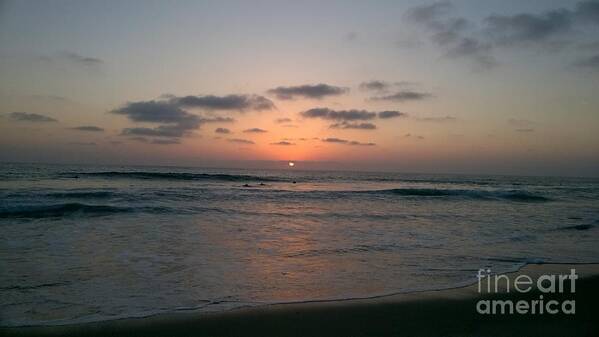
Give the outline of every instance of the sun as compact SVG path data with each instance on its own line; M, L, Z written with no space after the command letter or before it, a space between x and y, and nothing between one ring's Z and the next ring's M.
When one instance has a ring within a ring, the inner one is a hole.
M295 165L295 163L290 161L289 164L288 162L289 167L294 167Z

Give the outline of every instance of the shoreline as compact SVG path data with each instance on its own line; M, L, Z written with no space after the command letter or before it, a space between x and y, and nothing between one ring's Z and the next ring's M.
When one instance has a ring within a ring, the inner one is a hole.
M599 322L595 322L596 306L593 300L599 300L599 264L527 264L515 271L504 273L512 280L519 275L528 275L535 279L544 274L568 274L571 268L575 268L579 278L576 282L577 291L574 295L577 307L576 315L559 314L555 315L481 315L476 312L476 302L482 298L536 299L541 293L536 289L526 294L501 292L497 294L478 294L477 283L441 290L427 290L376 296L367 298L281 303L244 307L214 313L201 313L196 311L164 313L141 318L127 318L96 322L58 325L15 327L0 327L0 334L8 336L101 336L105 335L142 336L236 336L240 335L273 336L347 335L366 336L395 335L399 333L428 336L444 334L501 336L539 334L539 328L543 331L542 335L552 335L584 336L599 332ZM430 321L436 322L435 326L431 326Z

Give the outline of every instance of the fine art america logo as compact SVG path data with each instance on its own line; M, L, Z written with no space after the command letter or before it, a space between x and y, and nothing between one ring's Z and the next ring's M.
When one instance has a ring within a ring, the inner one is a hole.
M536 280L525 274L520 274L512 278L508 275L502 274L492 275L490 269L480 269L477 274L478 282L478 293L497 294L516 293L525 294L536 288L541 293L537 296L529 296L524 299L482 299L477 302L476 307L478 313L486 315L499 314L531 314L535 315L544 314L575 314L575 301L572 297L575 292L575 282L578 278L575 269L571 269L569 274L549 275L540 275ZM560 301L551 298L557 294L567 294L564 296L559 295Z

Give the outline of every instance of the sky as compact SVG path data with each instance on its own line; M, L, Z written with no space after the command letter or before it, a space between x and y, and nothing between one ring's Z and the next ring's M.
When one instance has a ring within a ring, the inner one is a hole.
M296 162L294 169L329 169L443 173L598 176L599 167L599 1L301 1L0 1L0 162L31 162L236 167L277 167L290 161Z

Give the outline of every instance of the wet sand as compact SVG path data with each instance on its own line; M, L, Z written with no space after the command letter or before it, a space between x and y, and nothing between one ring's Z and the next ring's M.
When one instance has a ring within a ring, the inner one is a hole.
M355 300L268 305L212 314L188 313L165 314L148 318L121 320L63 326L12 328L0 329L0 335L9 336L599 336L599 264L573 265L548 264L544 265L529 265L514 273L508 274L511 281L518 275L528 275L536 280L541 274L569 274L572 267L580 277L576 282L576 293L542 294L536 289L525 294L513 292L506 293L504 288L499 294L478 294L478 284L455 289L421 292ZM544 295L544 300L576 300L575 314L524 314L482 315L476 312L476 303L482 299L538 300L540 295Z

